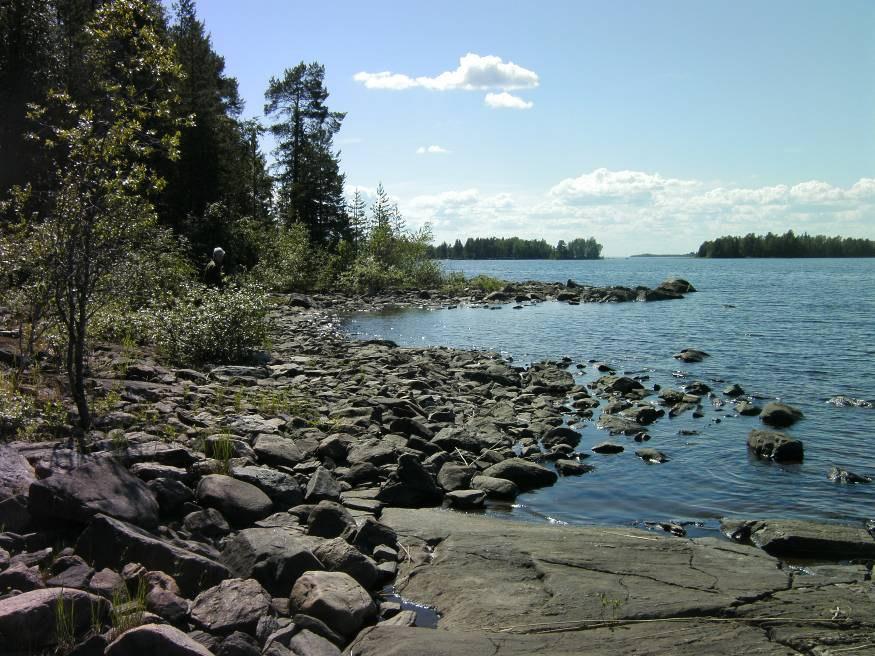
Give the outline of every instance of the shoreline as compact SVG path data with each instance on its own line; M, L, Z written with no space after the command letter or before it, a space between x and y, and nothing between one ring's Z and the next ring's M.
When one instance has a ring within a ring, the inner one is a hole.
M568 475L585 475L586 459L575 457L575 431L564 427L564 405L585 412L607 389L578 389L562 361L515 369L494 353L436 347L404 348L382 340L356 341L336 330L337 311L378 308L384 301L292 296L275 311L274 352L259 365L217 367L205 372L165 368L145 357L120 365L122 353L101 351L94 366L107 406L94 454L85 459L54 443L1 445L0 486L17 494L0 501L6 532L0 535L0 580L35 586L19 595L0 594L0 636L22 628L22 609L56 604L58 577L93 604L103 597L94 577L108 570L124 581L150 580L146 619L175 629L142 629L161 645L193 641L214 653L237 632L250 637L264 654L300 653L303 643L353 654L458 653L464 641L487 641L497 653L572 653L589 634L603 642L603 653L626 653L629 638L648 639L641 618L673 623L676 614L689 618L693 637L715 653L731 653L735 641L773 653L795 653L799 641L860 647L875 621L861 595L868 588L875 542L862 527L855 531L809 522L740 522L726 529L763 549L710 538L691 539L621 527L552 526L466 514L490 498L513 498L515 491L554 483L556 465ZM437 606L439 631L414 627L417 615L391 600L378 606L368 598L389 583L413 602ZM811 617L787 637L785 623L755 619L777 602ZM515 289L505 299L421 297L417 292L386 298L393 303L516 302ZM810 606L826 590L836 601L866 612L832 619ZM791 560L803 554L825 562L859 559L865 563L809 567L810 574L792 568L766 551ZM635 395L635 388L615 377L610 384L623 396ZM125 639L111 633L88 638L109 647ZM657 639L651 653L675 652L677 646ZM463 512L427 510L444 502ZM305 577L313 598L297 589ZM89 466L102 474L80 478ZM823 635L809 636L812 621Z

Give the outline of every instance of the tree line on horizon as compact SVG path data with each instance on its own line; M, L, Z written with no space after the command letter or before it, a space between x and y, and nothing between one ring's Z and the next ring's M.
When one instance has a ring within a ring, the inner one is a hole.
M782 235L777 235L770 232L765 235L757 235L750 233L742 237L734 236L724 236L701 244L697 252L697 257L708 258L766 258L847 257L875 257L875 241L861 238L802 234L797 236L791 229Z
M456 239L453 244L443 242L437 246L430 246L428 252L429 256L438 259L460 260L465 259L537 259L574 260L595 260L601 258L602 245L593 238L577 238L569 241L559 240L555 246L550 244L543 239L522 239L517 237L501 238L496 236L486 238L467 238L464 243L460 239Z

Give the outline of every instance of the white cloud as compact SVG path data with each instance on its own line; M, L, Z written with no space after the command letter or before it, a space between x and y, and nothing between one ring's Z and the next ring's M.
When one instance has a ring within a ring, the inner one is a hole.
M422 155L423 154L449 154L450 151L438 145L431 145L429 146L421 146L416 149L416 154Z
M387 71L374 73L362 72L356 73L353 79L369 89L402 90L418 87L439 91L458 90L507 90L536 88L539 83L538 74L512 62L505 62L499 57L491 55L483 56L473 53L468 53L460 58L459 65L455 70L443 72L433 77L421 76L415 77Z
M529 109L533 107L534 103L530 101L526 101L518 96L505 92L499 93L487 93L485 97L485 104L492 108L524 109Z
M577 177L564 179L539 196L505 192L485 195L475 188L418 196L400 201L400 208L412 225L432 222L436 241L479 236L518 236L526 238L544 238L550 241L593 236L603 244L607 255L625 255L641 252L688 252L696 249L702 241L726 234L738 234L794 231L822 234L875 238L875 178L862 178L846 188L817 180L760 187L723 186L692 179L669 178L654 172L597 169Z

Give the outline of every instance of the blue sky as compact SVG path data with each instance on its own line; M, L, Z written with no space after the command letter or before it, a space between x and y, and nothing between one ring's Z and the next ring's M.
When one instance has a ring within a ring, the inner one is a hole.
M230 73L238 78L248 117L261 114L268 79L303 60L325 64L330 108L349 113L336 140L348 186L371 192L381 181L412 225L430 221L437 241L469 236L510 235L556 239L595 236L608 255L691 251L703 240L724 234L788 230L875 238L875 2L862 2L454 2L329 2L201 0L197 9Z

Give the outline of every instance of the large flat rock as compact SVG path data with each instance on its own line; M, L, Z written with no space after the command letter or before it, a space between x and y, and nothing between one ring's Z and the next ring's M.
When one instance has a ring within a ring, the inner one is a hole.
M393 508L385 510L382 520L398 532L399 540L411 554L413 560L404 564L396 585L400 595L414 602L434 606L441 615L437 630L380 626L362 633L347 652L351 654L444 654L461 653L518 654L627 653L792 654L837 640L848 646L865 645L864 633L875 628L875 612L854 600L866 583L847 583L861 578L859 567L846 572L840 567L805 577L758 549L713 538L690 539L664 536L621 527L560 527L514 522L431 509L411 510ZM853 618L856 633L833 618L834 610L822 603L831 594L862 611ZM768 617L803 618L819 631L792 631L788 621L765 622ZM810 595L821 590L819 600ZM845 589L858 586L853 594Z

